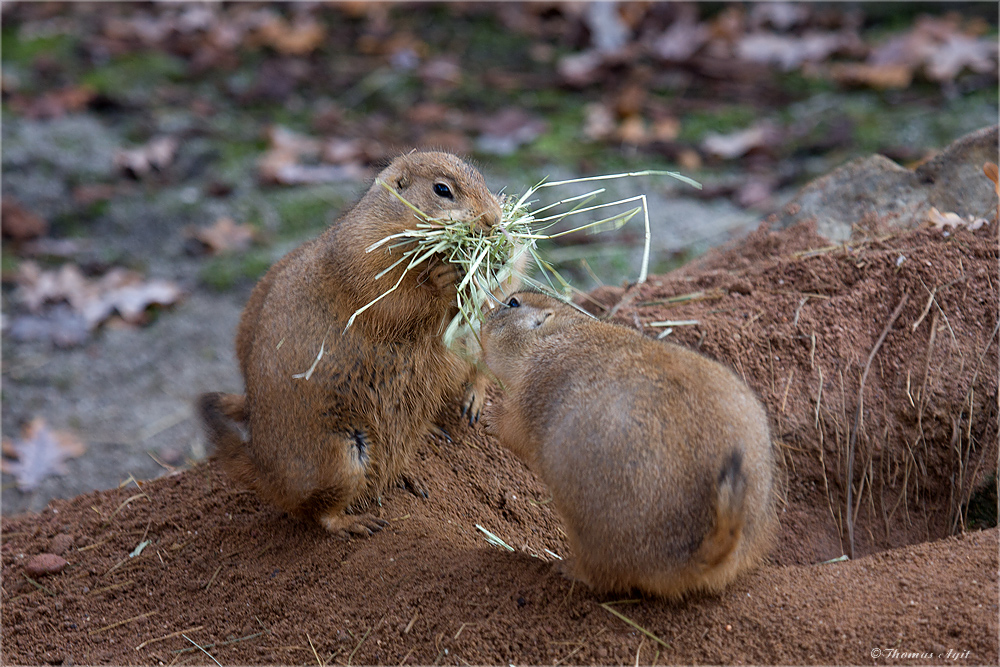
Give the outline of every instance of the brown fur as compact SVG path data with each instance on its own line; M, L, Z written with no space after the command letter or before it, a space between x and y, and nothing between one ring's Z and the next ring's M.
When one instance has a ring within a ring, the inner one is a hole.
M718 591L765 556L777 525L773 501L774 461L766 413L750 389L726 368L683 347L661 343L626 328L595 320L556 300L534 292L515 293L520 306L496 309L482 325L484 360L506 388L501 402L483 418L497 438L541 477L553 494L553 504L563 518L575 560L570 572L597 591L624 593L634 588L674 599L696 590Z
M485 381L473 373L472 366L445 347L440 334L455 311L457 268L436 258L408 272L398 289L358 316L346 332L344 328L352 314L394 285L404 269L400 266L376 281L375 276L399 259L401 250L364 252L371 244L418 223L413 211L376 182L354 207L317 238L286 254L257 284L243 312L236 340L236 351L246 386L246 395L204 394L199 401L200 414L215 452L230 476L255 490L264 499L293 514L318 519L330 532L368 534L382 523L368 515L345 515L348 506L364 507L404 473L417 443L428 436L443 405L473 379L463 407L476 418L484 397ZM500 205L476 170L448 153L411 153L394 160L378 177L429 216L475 219L487 229L500 220ZM440 182L447 185L454 198L442 197L432 189ZM309 377L304 377L322 351L322 356Z

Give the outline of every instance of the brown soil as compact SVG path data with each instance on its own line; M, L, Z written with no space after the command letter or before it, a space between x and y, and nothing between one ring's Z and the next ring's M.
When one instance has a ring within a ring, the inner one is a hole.
M737 369L769 407L782 460L781 533L769 563L721 595L675 603L641 599L613 605L561 577L550 562L568 551L544 486L481 431L461 425L454 405L442 422L455 442L426 442L415 465L431 497L424 501L399 488L385 495L377 511L391 526L371 538L345 541L283 515L233 485L211 463L159 480L53 502L42 514L3 519L3 663L212 664L195 642L222 663L424 664L745 663L998 664L998 530L965 531L967 498L997 469L998 248L995 223L977 232L921 230L834 248L804 225L774 234L762 228L737 246L712 252L694 264L629 291L602 287L592 295L620 321L656 333L651 321L698 319L698 325L677 326L668 339L693 347ZM52 550L60 533L73 536L62 573L29 581L24 565L31 556ZM845 506L848 472L853 484L854 560L822 563L851 550ZM848 462L862 376L864 412L855 438L853 471ZM505 540L515 552L488 545L477 523ZM906 301L879 347L876 343L905 294ZM659 639L648 636L609 611L615 609Z

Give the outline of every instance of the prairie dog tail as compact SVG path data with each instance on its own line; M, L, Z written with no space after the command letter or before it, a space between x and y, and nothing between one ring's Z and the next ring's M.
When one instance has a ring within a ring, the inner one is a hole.
M718 474L715 507L714 526L706 536L694 557L694 563L704 573L719 567L731 554L739 542L745 522L745 505L747 486L746 474L743 469L743 454L738 450L733 450L723 464Z
M245 450L246 438L244 432L246 416L245 396L241 394L229 394L214 392L202 394L197 401L198 412L213 450L212 454L220 459L227 473L245 485L254 488L257 475L253 464Z

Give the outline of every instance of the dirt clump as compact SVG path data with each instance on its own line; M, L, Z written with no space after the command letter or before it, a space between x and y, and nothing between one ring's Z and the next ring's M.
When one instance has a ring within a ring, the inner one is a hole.
M193 643L227 663L419 664L555 663L923 663L992 664L998 663L998 531L965 529L968 500L995 474L997 457L997 232L995 222L977 231L922 229L835 246L803 224L775 233L763 227L744 241L634 289L602 288L591 294L590 308L654 335L672 327L669 337L735 369L768 406L782 473L779 538L768 563L717 596L698 596L681 603L598 597L558 575L552 561L569 553L546 488L488 435L460 419L458 403L447 406L441 420L454 442L421 442L415 462L430 498L391 488L371 510L390 525L372 538L346 541L281 513L231 483L215 463L149 482L53 502L43 513L2 519L3 662L22 664L204 664L210 660ZM72 536L63 572L35 580L24 572L30 557L49 552L57 535ZM826 563L850 550L846 505L851 483L854 559ZM514 551L490 545L479 525L505 541ZM860 393L864 410L854 429Z

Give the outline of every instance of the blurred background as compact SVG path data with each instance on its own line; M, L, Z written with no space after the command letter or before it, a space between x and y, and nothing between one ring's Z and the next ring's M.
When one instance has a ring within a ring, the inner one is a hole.
M467 157L482 170L493 190L516 194L540 180L653 169L676 170L702 183L701 191L663 176L613 181L604 201L646 193L653 232L652 272L666 272L713 246L744 234L789 200L802 185L852 159L878 152L906 167L917 165L961 135L998 122L997 4L984 3L679 3L670 2L394 3L360 2L241 3L2 3L2 351L3 513L39 510L50 500L180 469L206 455L190 403L202 390L242 391L231 344L240 312L255 281L285 252L324 228L363 192L381 164L413 147L449 150ZM580 289L636 279L643 232L639 218L615 233L568 237L544 251Z

